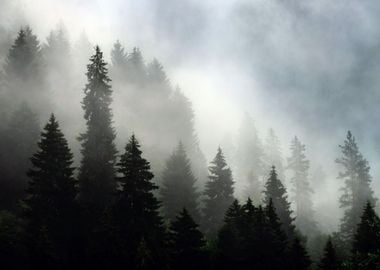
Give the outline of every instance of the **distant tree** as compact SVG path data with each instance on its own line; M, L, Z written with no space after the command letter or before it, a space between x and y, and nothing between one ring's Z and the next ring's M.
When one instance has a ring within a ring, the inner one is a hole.
M353 240L352 253L353 266L357 269L379 269L380 265L380 220L375 212L373 207L370 202L367 202L359 224L358 224L356 233Z
M1 189L0 204L0 209L16 210L20 199L24 198L28 180L26 173L30 166L30 162L29 159L35 151L40 131L39 123L35 114L26 103L22 103L20 107L11 115L8 126L2 133L2 139L0 143L0 169L1 173L0 182Z
M111 73L113 78L117 80L123 80L123 77L125 77L126 70L127 64L127 54L124 47L121 44L118 39L114 44L114 45L111 51L111 61L112 65L110 69L110 73Z
M167 263L165 241L166 235L162 219L159 214L160 203L152 193L158 188L152 181L153 175L150 170L149 162L142 157L140 146L134 135L132 135L118 164L118 168L120 187L115 204L113 208L113 214L118 233L117 238L120 243L121 260L124 262L125 267L133 269L142 269L143 265L150 269L165 269Z
M207 164L206 159L200 147L199 142L194 125L194 113L191 102L184 94L179 87L177 87L170 98L170 108L169 113L170 117L168 116L171 120L169 125L172 136L174 135L173 140L180 140L188 151L187 153L192 165L193 172L198 181L199 187L203 189L204 185L207 181Z
M287 168L292 171L292 177L291 179L293 196L292 200L294 201L295 207L296 218L295 223L296 227L305 235L310 237L315 236L318 231L315 219L314 218L314 212L312 198L313 191L310 185L308 177L309 166L309 160L306 159L305 152L305 145L301 143L297 137L295 137L292 142L290 147L291 155L288 159L288 164Z
M323 256L320 261L318 265L318 269L323 270L336 270L340 269L340 263L337 256L335 249L330 237L329 237L328 241L327 241L324 249Z
M172 269L200 269L206 266L205 263L205 259L206 255L203 249L205 242L203 235L199 230L198 226L192 218L189 212L184 208L179 214L176 219L172 221L170 226L169 243L171 252L172 260Z
M285 180L284 165L283 166L284 161L282 155L281 144L279 139L275 132L272 128L270 128L267 135L264 148L265 156L265 172L269 172L272 166L275 166L278 174L279 178Z
M185 208L195 221L200 222L200 215L198 205L199 194L195 186L196 180L191 170L191 165L184 148L183 144L179 143L177 147L166 163L166 167L163 173L162 180L162 188L160 189L161 199L165 216L170 220L174 219L181 209Z
M134 47L132 51L128 55L126 65L127 63L127 74L126 72L127 79L129 83L134 84L139 87L144 87L146 82L147 75L146 66L143 57L139 48L135 47Z
M203 210L204 216L203 220L204 224L203 223L204 228L208 235L214 236L222 224L225 212L234 200L233 194L234 190L233 184L234 184L232 177L231 170L228 168L223 154L221 148L218 148L217 153L209 168L210 173L209 180L206 184L204 193L205 199L204 203L205 205Z
M307 253L307 252L302 243L298 237L295 237L292 244L290 248L288 259L289 261L288 266L289 264L290 269L299 270L303 270L310 269L311 263L312 263Z
M292 212L290 208L290 204L287 199L287 195L286 190L282 183L277 177L277 175L275 167L272 167L270 174L270 176L265 185L264 198L264 202L267 206L272 199L273 205L279 218L282 225L282 228L291 242L294 238L295 234L295 227L293 223L294 219L292 216Z
M74 168L72 166L73 160L73 156L54 116L52 114L41 135L41 139L38 145L38 150L31 159L32 167L28 173L30 180L26 198L24 201L25 216L27 220L27 226L28 244L31 254L31 261L32 265L41 267L45 265L68 266L71 257L75 255L74 250L74 235L78 228L75 222L76 218L77 205L75 200L76 196L76 182L73 175Z
M103 58L103 54L98 46L95 49L95 53L91 58L88 67L87 77L88 81L84 90L85 96L82 103L82 106L85 112L84 117L86 121L87 128L86 132L80 135L79 139L82 145L82 159L79 173L80 199L83 203L96 206L99 210L103 209L110 204L116 188L115 173L114 165L116 158L116 148L114 144L115 132L112 126L111 97L112 92L106 64Z
M82 74L86 71L86 67L90 57L91 57L94 45L89 41L87 34L84 32L82 32L79 37L75 42L73 45L73 58L75 65L75 66L78 70L77 71L78 74Z
M340 147L342 151L342 157L336 160L337 163L342 166L343 170L339 173L338 178L344 181L343 193L340 199L340 207L344 209L344 216L341 221L340 230L340 238L343 243L343 247L348 253L356 230L362 214L362 210L368 200L373 205L375 205L376 199L374 198L373 191L370 186L371 182L370 169L368 162L362 155L360 152L354 137L350 131L348 131L346 139Z
M167 76L161 63L155 58L153 61L148 64L147 69L147 79L151 88L155 90L154 91L167 98L170 96L172 90L171 87L170 82Z
M264 153L263 147L255 126L253 120L249 114L245 114L240 130L237 142L236 159L236 177L247 183L245 193L246 197L250 197L256 204L261 204L262 179L265 174Z

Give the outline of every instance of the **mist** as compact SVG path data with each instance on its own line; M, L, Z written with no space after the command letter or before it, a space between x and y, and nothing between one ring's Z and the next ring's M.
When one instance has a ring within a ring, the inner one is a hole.
M307 177L313 190L311 197L319 230L326 235L338 230L344 213L339 201L344 183L338 176L342 168L335 160L341 156L339 145L343 145L348 129L354 135L360 152L369 163L372 189L376 198L380 193L379 141L380 137L379 121L380 51L380 3L376 1L333 1L322 0L300 1L263 0L203 1L198 0L82 1L77 0L55 1L0 0L0 90L8 88L5 78L8 54L21 28L29 26L37 38L45 61L40 75L44 80L43 87L33 79L28 82L28 93L4 90L1 113L4 117L2 127L22 102L26 100L37 116L41 128L47 122L51 113L55 114L74 154L74 165L79 169L81 160L81 145L77 137L86 131L82 105L86 80L86 66L97 44L100 48L108 65L112 89L112 124L116 134L115 145L121 154L128 139L134 133L139 140L144 154L151 163L156 183L161 184L166 162L181 140L190 159L199 191L203 190L207 180L207 168L220 147L232 172L235 187L234 196L241 201L247 200L249 185L248 171L253 170L258 174L259 190L263 190L272 165L283 166L279 174L289 194L292 210L296 209L293 197L292 174L288 160L292 154L291 143L295 136L306 146L305 154L310 163ZM113 62L112 53L117 41L129 56L137 47L146 66L155 59L159 61L167 79L165 97L140 90L161 87L153 84L146 85L143 78L138 83L124 77ZM49 57L49 39L54 31L63 31L69 48L68 57L64 59L52 52ZM251 139L262 148L264 161L262 166L252 165L255 155L241 154L245 139L248 145ZM268 129L273 129L278 139L280 161L269 159ZM43 88L45 92L37 98L33 93ZM249 140L246 134L253 134Z

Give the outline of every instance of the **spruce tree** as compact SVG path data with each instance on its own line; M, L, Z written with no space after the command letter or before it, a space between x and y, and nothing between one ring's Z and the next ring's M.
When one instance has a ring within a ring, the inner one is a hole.
M340 230L340 237L343 244L343 248L348 252L352 242L358 223L360 222L360 218L362 214L362 210L368 200L373 205L375 205L375 200L373 192L370 186L371 184L370 168L368 162L360 152L354 137L350 131L348 131L346 139L340 147L342 151L342 157L337 159L336 162L344 169L339 173L338 178L344 181L343 193L340 198L340 207L344 209L344 216L341 221Z
M278 174L279 178L285 180L284 166L283 163L284 161L282 156L281 145L280 141L274 130L271 127L268 131L267 137L266 138L264 150L265 154L265 166L267 172L269 172L272 166L275 166Z
M323 270L336 270L340 269L340 263L337 256L335 249L330 237L329 236L328 241L327 241L323 252L323 256L320 261L318 265L318 269Z
M116 188L115 173L114 165L116 156L116 149L114 144L115 132L112 126L111 97L112 92L106 64L103 58L103 54L98 46L95 47L95 54L91 57L86 75L88 80L84 90L85 96L82 103L82 106L85 112L84 117L86 121L87 129L85 133L81 134L79 138L82 146L82 157L79 175L80 193L80 199L83 203L93 205L100 210L110 204L112 198Z
M21 199L24 198L28 180L26 173L31 164L29 159L35 151L40 131L39 124L36 115L26 103L22 103L20 107L11 115L7 128L3 131L0 152L0 170L2 174L0 180L2 195L0 199L0 209L16 210Z
M160 202L155 198L153 193L158 187L152 182L153 176L150 170L150 163L142 157L142 152L139 144L133 134L125 148L125 152L121 157L118 166L120 188L113 210L114 221L117 225L118 237L120 244L121 259L125 264L133 269L137 269L138 265L150 265L152 269L164 269L166 266L165 241L166 236L162 219L159 215ZM149 263L144 261L146 251L150 254L145 258L151 258Z
M306 159L305 152L305 145L301 143L296 136L292 141L290 149L291 151L291 155L288 159L288 164L287 169L291 170L292 174L292 178L291 179L293 196L292 200L294 201L296 218L295 223L296 227L305 235L311 237L316 235L317 231L317 227L316 222L314 219L314 212L312 198L313 191L310 185L308 177L309 165L310 161Z
M306 250L302 243L298 237L295 237L292 244L290 249L288 258L289 262L288 264L290 268L290 269L299 270L306 270L310 268L311 264L312 263Z
M356 233L353 240L352 253L352 258L355 269L378 269L380 266L380 220L375 212L373 207L370 202L367 202L359 224L358 224Z
M198 226L192 218L189 212L184 208L179 214L176 219L171 222L170 229L170 233L169 240L171 253L172 269L200 269L204 267L205 259L205 252L201 249L205 246L205 241L202 233L198 230Z
M282 183L277 177L277 175L275 167L272 167L270 174L270 176L265 185L264 195L265 193L264 202L267 206L272 199L273 205L280 220L282 224L282 228L291 242L294 239L295 229L293 222L295 218L292 218L292 212L290 208L290 204L287 199L287 195L286 190Z
M171 156L166 163L166 167L163 173L162 180L162 187L160 190L162 204L165 217L170 220L174 219L181 209L186 208L189 213L195 221L200 222L200 215L198 207L198 202L199 194L196 188L196 179L191 170L191 165L184 148L183 144L179 142L179 144Z
M128 82L135 85L136 86L141 87L145 87L146 79L147 75L146 66L143 57L139 48L135 47L134 47L131 53L128 54L126 65L127 65L127 72L126 74Z
M38 150L31 159L32 167L28 172L30 180L26 199L24 200L25 214L27 221L27 226L28 244L31 254L31 259L33 266L41 266L51 263L62 266L68 266L70 258L74 255L73 251L75 247L74 242L74 236L77 229L76 218L77 205L75 200L76 196L76 182L73 175L74 168L72 166L73 160L73 156L54 116L52 114L41 135L41 139L38 144Z
M244 191L245 195L253 200L255 204L261 204L262 179L265 174L264 153L263 147L253 120L249 114L245 114L239 133L236 155L236 177L247 184L246 188Z
M227 166L224 156L220 147L219 147L216 155L209 168L210 175L209 176L209 180L206 184L204 193L205 199L204 203L205 205L203 210L204 216L203 220L204 224L203 225L205 230L207 234L211 236L215 236L216 232L220 227L222 223L225 212L234 200L233 194L234 190L231 170Z
M123 79L125 76L127 64L127 54L124 47L121 44L118 39L114 44L114 45L111 52L111 61L112 65L110 69L110 72L115 81L116 80L124 81Z

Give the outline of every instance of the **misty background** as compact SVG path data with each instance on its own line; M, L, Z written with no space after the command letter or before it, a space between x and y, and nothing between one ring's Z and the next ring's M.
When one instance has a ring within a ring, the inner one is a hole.
M51 32L62 24L66 30L72 48L86 35L91 49L97 43L103 51L107 60L111 61L111 50L117 39L130 52L135 46L140 49L146 62L156 58L162 63L173 87L178 85L192 103L195 129L200 148L209 162L214 155L218 146L236 148L239 129L245 113L249 113L254 120L260 138L264 142L269 128L273 128L279 136L284 160L288 157L290 141L296 134L306 146L306 153L311 162L310 179L315 190L314 199L317 220L321 227L329 231L335 230L339 221L335 216L340 212L338 204L340 181L336 179L339 168L335 161L339 154L338 145L343 143L347 129L352 131L364 156L369 160L375 193L379 196L380 183L379 152L378 142L380 138L378 103L380 96L378 89L379 83L380 37L379 20L380 3L376 1L329 1L325 0L297 1L266 0L202 1L198 0L82 1L77 0L55 1L0 0L0 52L1 67L20 28L28 24L43 45ZM49 87L53 94L52 108L46 108L46 117L40 121L45 122L50 112L54 111L62 123L62 128L77 155L79 146L76 137L83 130L84 122L80 103L82 99L86 65L88 58L78 59L73 72L75 84L67 92L63 81ZM118 84L112 83L114 94L113 110L118 146L123 144L134 127L126 121L117 93ZM238 193L245 184L235 177ZM318 175L322 166L327 178L322 180ZM137 134L144 145L144 138L155 134ZM322 216L318 209L326 209L327 204L329 212ZM50 81L56 80L59 74L49 74ZM226 148L227 160L233 159Z

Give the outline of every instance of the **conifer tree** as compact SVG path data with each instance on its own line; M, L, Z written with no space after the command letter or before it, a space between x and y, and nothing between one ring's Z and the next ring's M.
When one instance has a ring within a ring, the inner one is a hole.
M127 71L126 75L129 83L134 84L139 87L143 87L145 86L147 74L146 67L143 57L139 48L135 47L134 47L131 53L128 54L127 60L126 65L127 63Z
M162 180L162 187L160 190L162 204L165 217L169 219L174 219L181 209L186 208L189 213L194 220L200 222L200 215L198 207L198 203L199 193L197 192L195 184L196 180L191 170L191 165L184 148L183 144L179 142L179 144L171 156L166 163L166 167L163 173Z
M272 199L273 205L280 220L282 224L282 228L291 242L294 239L295 229L293 222L294 218L292 218L292 212L290 208L290 204L287 199L287 195L286 190L282 183L277 177L277 175L275 167L272 167L270 174L270 176L265 185L265 188L264 195L265 193L264 202L267 206Z
M323 256L320 261L318 265L318 269L323 270L336 270L340 269L340 263L337 256L335 249L330 237L329 237L328 241L327 241L324 249Z
M310 268L312 262L311 261L307 252L302 243L298 237L295 237L291 246L288 259L289 259L289 264L290 269L299 270L306 270Z
M119 80L123 81L123 77L125 77L126 70L127 64L127 54L125 51L125 49L119 41L118 39L114 44L114 45L111 52L111 61L112 65L110 70L113 78L117 80Z
M236 177L247 184L246 188L244 192L246 196L251 198L255 204L261 204L262 179L265 174L264 153L263 147L253 120L249 114L245 114L240 130L236 154Z
M91 58L86 75L88 80L84 90L85 96L82 103L82 106L85 112L84 117L86 121L87 128L86 132L80 135L79 139L82 145L82 158L79 175L80 193L80 198L83 203L94 205L102 209L110 203L116 187L114 166L116 155L116 149L114 144L115 134L112 124L112 114L110 106L112 100L111 96L112 92L106 64L103 58L103 54L98 46L96 46L95 53Z
M165 240L166 236L162 219L159 214L160 203L152 193L158 188L152 181L153 175L150 170L150 163L142 157L142 152L139 144L133 134L125 148L125 153L121 156L118 168L120 188L113 210L114 220L117 225L118 237L120 244L121 257L125 264L133 269L137 269L138 265L150 265L152 269L163 269L166 267ZM149 263L144 263L144 257L151 258ZM149 256L142 255L148 252Z
M268 131L268 133L266 138L264 151L265 153L265 161L266 171L269 172L272 166L275 166L279 177L281 179L284 181L285 179L283 160L280 141L274 130L271 127Z
M228 168L223 154L221 148L218 148L217 153L209 168L210 175L209 176L209 180L206 184L204 193L205 197L205 205L203 210L204 216L203 220L204 224L203 223L204 228L208 235L215 236L216 232L220 227L222 223L225 212L234 200L233 194L234 190L232 177L231 170Z
M360 152L354 137L350 131L348 131L346 139L340 147L342 151L342 157L336 160L337 163L342 166L343 170L339 173L338 178L344 181L343 193L340 198L340 207L344 209L344 216L341 221L340 230L340 238L343 243L343 247L347 252L350 248L357 226L360 221L360 218L362 214L362 210L368 200L373 206L376 200L375 200L371 186L370 168L368 162Z
M22 103L20 107L11 115L8 126L3 133L0 152L0 169L1 173L0 182L2 193L0 200L0 209L16 210L20 200L24 198L28 180L26 173L30 166L30 158L36 149L36 145L39 137L40 129L36 115L26 103Z
M46 263L55 263L61 266L68 264L75 246L73 241L75 232L78 228L75 222L77 208L75 199L76 197L76 182L73 175L74 168L72 166L73 160L73 156L54 116L52 114L41 135L41 139L38 145L38 150L31 159L32 167L28 173L30 180L26 199L24 200L25 214L27 221L28 244L32 255L31 259L34 266L42 266Z
M353 240L352 253L352 258L355 269L378 269L380 266L380 220L370 202L367 202L359 224L358 224L356 233Z
M171 222L170 229L170 247L172 259L172 269L200 269L206 266L204 264L205 254L202 249L205 244L205 241L202 233L198 230L198 226L192 218L189 212L184 208L179 214L176 219Z
M291 155L288 159L288 164L287 168L292 171L292 177L291 179L293 196L292 200L294 201L296 218L295 223L296 227L305 235L310 237L316 235L317 231L317 227L316 222L314 219L314 212L312 198L313 191L310 185L308 177L309 166L309 160L306 159L305 152L305 145L301 143L297 137L295 137L292 142L290 147Z

